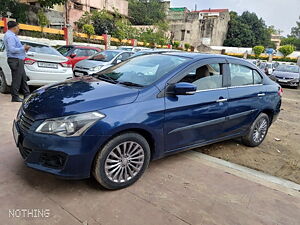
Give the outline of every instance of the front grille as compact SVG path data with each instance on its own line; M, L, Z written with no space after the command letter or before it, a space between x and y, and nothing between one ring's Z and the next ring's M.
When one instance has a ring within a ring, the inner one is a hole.
M31 149L25 148L20 145L19 148L20 153L23 158L26 159L32 151Z
M31 127L34 121L33 119L32 119L27 115L26 114L23 110L20 115L19 125L20 129L22 129L24 131L28 131Z
M88 72L84 71L76 70L74 70L74 75L75 73L76 72L81 73L85 75L88 75Z

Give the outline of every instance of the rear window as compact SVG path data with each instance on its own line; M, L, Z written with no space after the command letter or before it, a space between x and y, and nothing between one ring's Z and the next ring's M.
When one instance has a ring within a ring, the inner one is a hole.
M22 44L26 44L31 46L31 49L30 47L29 52L33 52L37 53L53 55L61 56L61 55L57 50L52 47L44 45L37 44L33 43L30 43L22 42Z

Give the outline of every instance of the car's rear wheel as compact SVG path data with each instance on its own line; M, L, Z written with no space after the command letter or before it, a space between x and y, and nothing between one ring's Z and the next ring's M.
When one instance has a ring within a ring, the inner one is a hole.
M0 93L6 94L9 93L10 89L9 91L9 86L7 85L6 80L4 74L2 70L0 70Z
M146 139L142 136L136 133L131 132L129 133L125 133L118 136L109 141L99 152L95 158L93 170L93 174L98 183L105 188L110 189L118 189L127 187L136 182L142 175L149 164L150 158L150 148L148 143Z
M243 136L242 139L243 144L244 144L251 147L255 147L261 144L265 138L267 134L270 123L270 120L267 114L263 113L261 113L256 119L251 126L247 135Z

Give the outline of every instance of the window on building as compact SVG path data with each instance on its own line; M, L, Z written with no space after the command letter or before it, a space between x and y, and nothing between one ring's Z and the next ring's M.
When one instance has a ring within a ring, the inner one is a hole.
M181 41L184 41L185 37L185 30L181 30Z
M222 88L223 80L223 69L222 71L223 64L208 64L200 67L191 71L187 72L187 75L179 82L186 82L191 83L197 86L197 90L207 90L211 89Z
M83 10L83 5L79 3L74 2L74 9L81 10Z
M190 30L187 30L187 34L190 34Z

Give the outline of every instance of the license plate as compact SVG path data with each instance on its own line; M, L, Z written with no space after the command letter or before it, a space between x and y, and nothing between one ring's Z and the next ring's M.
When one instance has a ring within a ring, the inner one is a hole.
M16 126L16 122L14 120L13 125L13 136L16 144L18 147L19 139L19 133Z
M287 83L288 81L289 80L279 79L278 78L278 82Z
M57 69L58 68L58 64L53 63L39 62L38 61L38 65L39 67L48 68L52 68Z
M85 74L80 72L75 72L75 76L83 76Z

